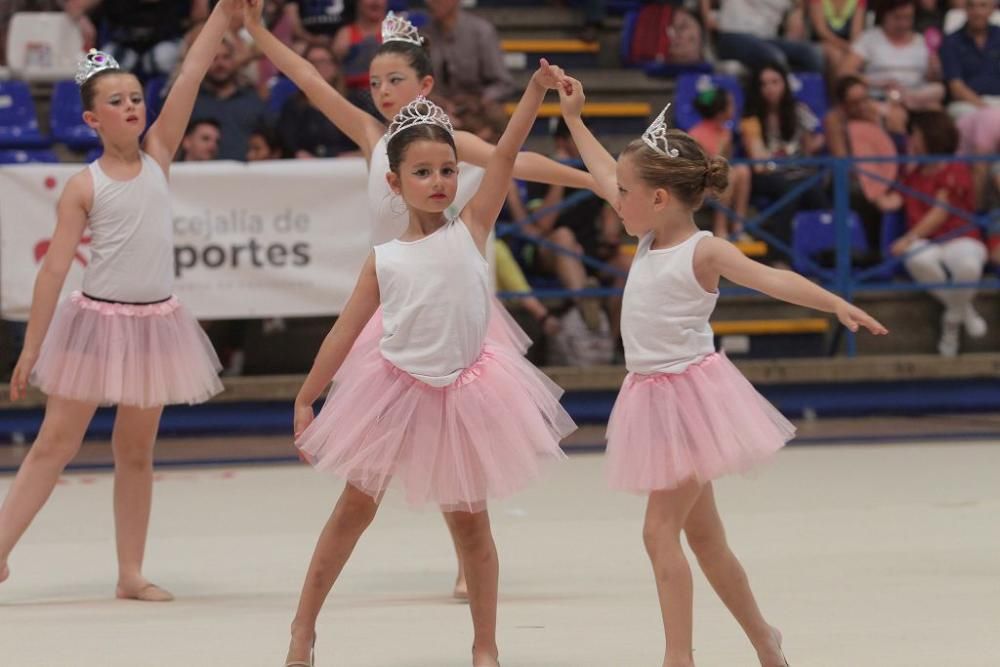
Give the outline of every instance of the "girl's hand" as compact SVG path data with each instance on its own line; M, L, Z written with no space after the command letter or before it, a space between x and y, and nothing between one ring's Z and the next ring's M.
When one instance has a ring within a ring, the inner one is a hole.
M896 257L903 255L911 248L914 242L913 238L907 235L904 235L895 241L890 247L891 254Z
M293 433L296 440L301 437L302 433L314 421L314 414L312 405L304 405L297 402L294 408L293 429Z
M243 14L248 0L221 0L219 4L220 4L224 13L231 18L244 15Z
M13 372L10 384L10 397L12 401L16 401L26 395L28 379L37 360L37 354L24 350L20 356Z
M585 102L585 98L582 83L574 78L566 76L567 87L559 87L560 104L563 115L567 118L576 118L580 117Z
M562 68L550 64L546 59L542 58L538 69L533 75L532 80L539 85L546 89L554 89L561 88L566 86L566 76Z
M262 14L263 7L265 0L240 0L243 7L243 11L244 23L247 28L254 27L259 27L263 25Z
M859 327L863 327L873 334L878 335L885 335L889 333L886 327L872 317L863 310L841 299L836 308L835 313L841 323L852 332L857 332Z

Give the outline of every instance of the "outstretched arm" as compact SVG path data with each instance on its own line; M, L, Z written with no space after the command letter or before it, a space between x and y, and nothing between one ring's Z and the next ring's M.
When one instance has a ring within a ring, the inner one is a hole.
M145 149L161 166L166 174L181 142L192 112L202 81L229 26L231 16L237 13L239 0L222 0L215 8L188 51L180 67L178 75L164 103L162 111L147 133L144 144Z
M332 380L358 337L379 306L380 297L375 268L374 250L364 264L353 292L345 307L322 344L309 373L296 397L294 407L294 433L297 438L313 419L313 404Z
M28 324L22 351L12 376L10 390L12 400L18 400L26 392L28 379L37 359L43 342L53 317L60 293L88 221L88 213L93 195L92 181L88 173L84 170L69 180L57 204L57 224L52 240L35 281Z
M535 120L547 89L559 85L564 77L561 69L550 65L542 58L539 69L535 72L486 165L486 172L480 187L463 211L463 218L470 227L481 249L485 249L485 244L508 193L510 181L518 152L526 139Z
M584 161L595 182L594 192L613 205L617 199L617 164L615 158L604 148L584 123L581 115L585 99L582 83L577 80L567 76L568 86L559 88L560 103L563 115Z
M558 162L535 152L523 151L516 156L513 172L514 179L592 190L596 187L593 177L586 172ZM474 134L464 131L458 131L455 136L459 160L482 167L486 166L495 147Z
M321 76L314 66L283 43L263 26L261 13L264 0L245 0L247 4L244 11L245 25L260 50L282 72L289 77L317 108L335 125L360 147L365 157L369 158L375 145L385 132L385 127L368 113L353 105Z
M751 288L783 301L835 314L843 325L853 332L862 327L877 335L888 334L888 329L864 311L794 272L775 269L750 259L729 242L718 238L707 238L699 243L695 255L695 272L704 288L708 282L712 286L717 284L719 277L723 277L739 285Z

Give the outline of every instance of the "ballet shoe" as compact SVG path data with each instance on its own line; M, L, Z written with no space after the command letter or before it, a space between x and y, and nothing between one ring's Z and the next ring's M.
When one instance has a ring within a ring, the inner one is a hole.
M284 667L314 667L315 663L315 637L312 646L310 650L310 654L308 662L304 661L289 661L285 663Z

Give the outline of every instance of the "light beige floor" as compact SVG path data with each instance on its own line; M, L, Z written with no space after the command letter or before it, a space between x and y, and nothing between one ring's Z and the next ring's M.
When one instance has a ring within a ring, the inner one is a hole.
M732 542L745 563L764 609L785 632L788 657L794 667L997 667L1000 658L1000 442L971 444L790 448L756 477L724 480L716 487ZM151 605L110 600L114 576L109 474L68 474L11 559L12 578L0 587L0 667L281 666L289 622L312 544L339 490L338 484L303 466L175 470L159 475L147 573L179 595L175 604ZM504 667L659 667L661 632L653 585L640 540L642 500L604 491L600 455L576 455L530 492L492 508L502 564L500 635ZM345 667L465 667L471 640L466 606L448 600L454 562L442 520L434 513L410 513L390 497L350 563L321 618L317 665ZM748 643L696 573L696 656L699 667L739 667L755 665ZM0 478L0 495L9 487L10 476Z

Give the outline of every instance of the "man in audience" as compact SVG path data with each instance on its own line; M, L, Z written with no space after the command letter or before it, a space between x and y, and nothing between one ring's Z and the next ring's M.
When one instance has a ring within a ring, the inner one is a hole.
M957 121L961 137L960 152L982 155L997 153L1000 149L1000 28L990 24L990 16L996 8L996 0L966 0L967 21L964 27L946 37L940 51L944 77L953 101L947 109ZM980 202L983 194L989 168L988 163L980 162L973 165L974 178Z
M304 45L318 45L331 46L334 37L340 28L352 22L355 11L356 0L289 0L284 7L285 16L291 25L293 39L298 43Z
M459 93L479 95L488 103L505 100L513 96L516 87L504 61L496 31L492 24L461 9L458 0L426 0L427 7L432 20L422 29L431 44L430 52L435 80L435 93L448 99Z
M196 101L192 116L196 118L214 118L218 121L221 132L218 155L218 159L245 160L248 139L253 129L263 121L266 113L266 106L252 87L240 85L234 47L231 41L224 41L216 55L204 81Z
M198 161L208 161L217 159L221 135L220 123L215 118L197 118L190 122L184 136L181 146L182 153L181 160L189 162Z

